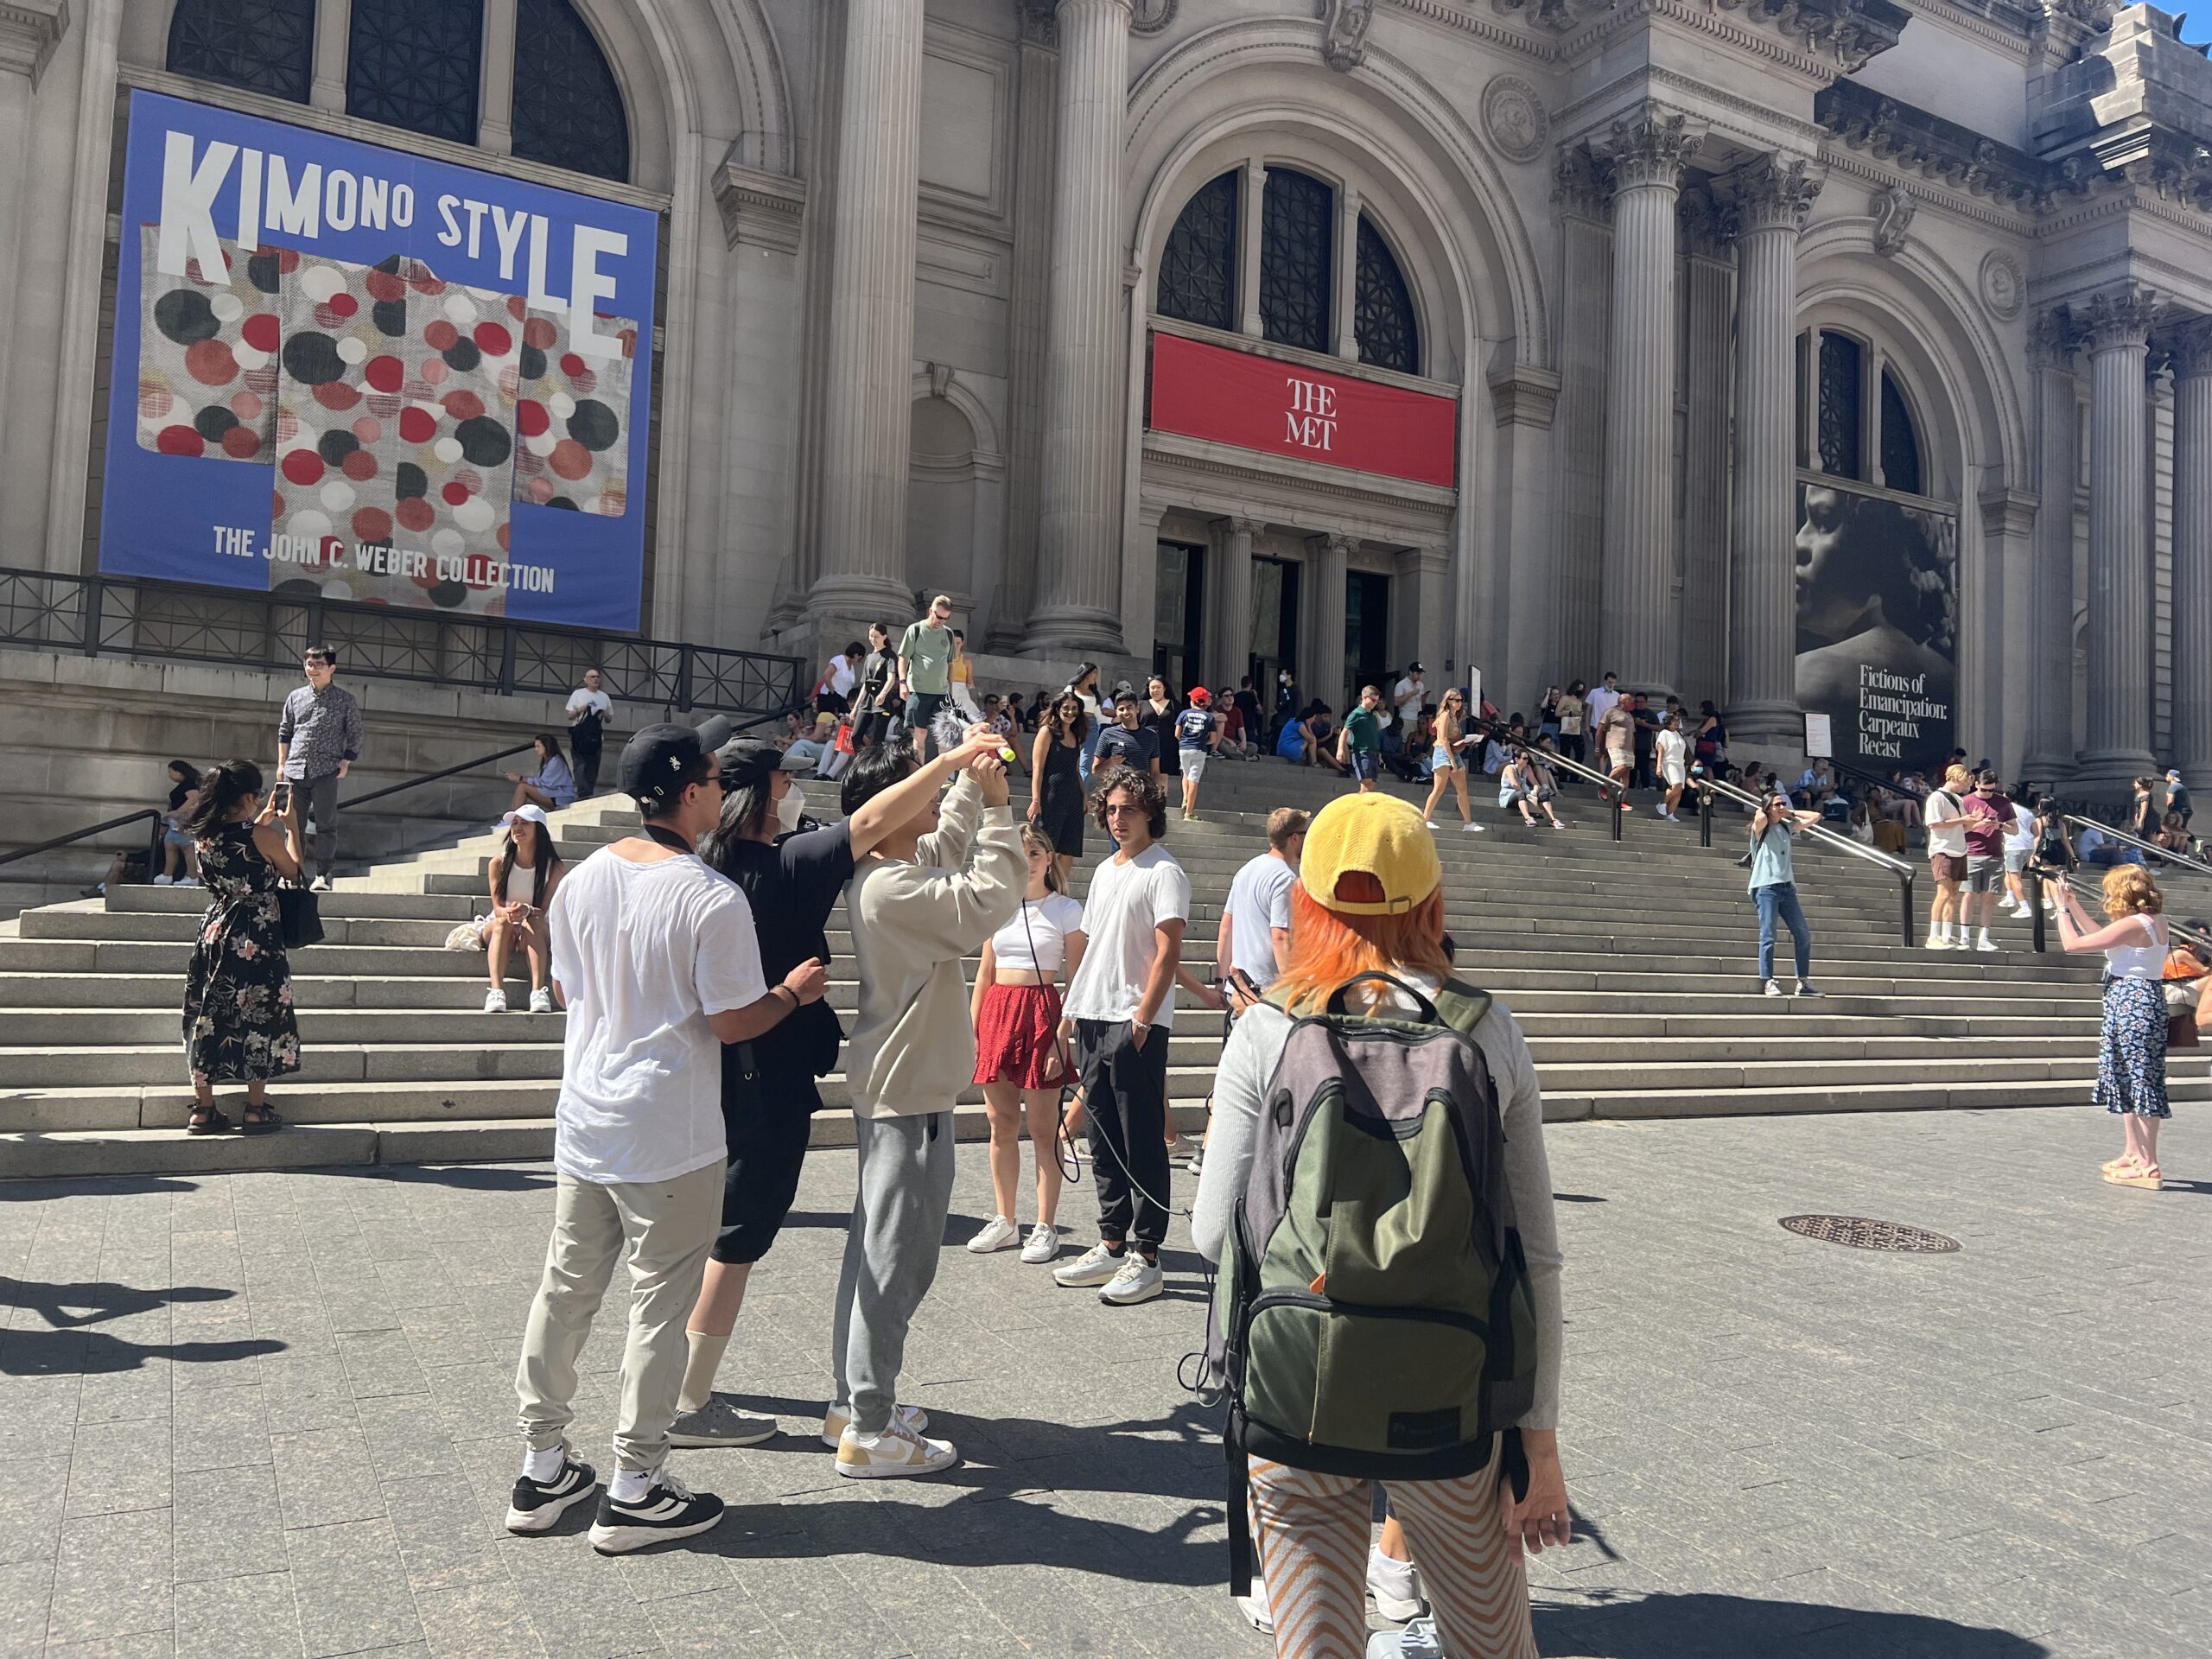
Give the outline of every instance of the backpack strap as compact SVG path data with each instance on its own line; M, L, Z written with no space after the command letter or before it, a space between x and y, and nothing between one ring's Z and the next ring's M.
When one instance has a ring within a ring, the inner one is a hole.
M1471 1037L1476 1027L1494 1005L1494 998L1487 992L1454 977L1446 980L1432 1000L1445 1023L1463 1035Z
M1255 1575L1253 1543L1249 1524L1249 1459L1243 1440L1241 1413L1232 1405L1224 1429L1224 1445L1230 1473L1226 1517L1230 1560L1229 1584L1232 1598L1248 1595Z

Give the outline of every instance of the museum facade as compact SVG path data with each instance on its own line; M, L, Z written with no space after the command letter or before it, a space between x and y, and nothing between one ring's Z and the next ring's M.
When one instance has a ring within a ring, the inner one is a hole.
M1797 751L1806 709L1829 715L1836 754L1878 766L1963 746L2019 775L2104 784L2168 760L2212 773L2212 65L2162 11L2082 0L9 0L0 10L0 221L16 302L0 321L0 565L221 585L195 519L175 550L137 499L250 498L256 524L213 529L251 586L369 603L482 610L810 658L943 591L990 656L1154 666L1178 685L1293 671L1307 692L1340 707L1362 681L1416 659L1516 709L1579 675L1719 703L1739 747ZM365 236L374 153L421 160L422 217L379 264ZM348 306L442 293L430 323L391 321L394 381L348 385L382 347ZM188 260L196 228L272 275L264 294ZM449 443L450 372L481 391ZM595 274L586 236L642 264Z

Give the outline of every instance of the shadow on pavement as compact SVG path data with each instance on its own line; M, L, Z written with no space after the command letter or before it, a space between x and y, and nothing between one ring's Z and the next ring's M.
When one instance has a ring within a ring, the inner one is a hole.
M1539 1650L1553 1659L2049 1659L2051 1650L2041 1643L2000 1630L1962 1624L1937 1617L1707 1593L1657 1593L1585 1605L1537 1602L1534 1621Z
M51 1284L0 1275L0 1306L21 1307L40 1315L49 1328L13 1330L0 1337L0 1375L30 1376L108 1373L140 1369L149 1358L181 1363L217 1363L283 1351L285 1344L268 1338L144 1344L88 1328L105 1321L137 1315L173 1304L226 1300L237 1294L232 1290L210 1287L181 1287L149 1291L108 1281Z

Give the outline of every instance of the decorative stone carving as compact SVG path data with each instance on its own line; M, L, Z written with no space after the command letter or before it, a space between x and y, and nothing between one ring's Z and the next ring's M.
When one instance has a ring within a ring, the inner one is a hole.
M1979 292L1985 307L1996 320L2010 321L2019 315L2024 300L2025 276L2018 259L2003 249L1993 249L1985 255L1979 270Z
M1682 190L1677 204L1678 250L1688 256L1716 258L1725 255L1736 230L1732 208L1705 186L1690 186Z
M1751 230L1773 228L1802 231L1808 221L1815 202L1826 181L1826 171L1803 159L1766 155L1744 165L1730 175L1730 199L1738 228Z
M795 253L799 246L806 193L805 181L770 174L743 165L736 160L737 146L734 143L712 179L712 189L728 248L747 244L785 253Z
M2044 310L2034 319L2028 335L2031 364L2039 369L2071 372L2081 342L2080 331L2063 306Z
M1373 22L1374 0L1324 0L1323 22L1324 25L1323 55L1332 69L1346 73L1358 67L1364 60L1367 36Z
M2190 379L2212 374L2212 319L2197 316L2169 329L2162 337L2171 368L2177 380Z
M1169 28L1177 17L1180 0L1134 0L1131 31L1140 35L1156 35Z
M1611 181L1606 168L1586 143L1577 143L1562 147L1554 166L1552 200L1567 211L1585 218L1603 219L1610 195Z
M2131 284L2125 288L2095 295L2083 304L2070 308L2072 318L2082 329L2086 341L2093 355L2119 347L2145 346L2162 317L2163 302L2152 291Z
M1910 193L1900 185L1874 194L1868 206L1874 225L1872 240L1875 251L1885 257L1895 257L1907 243L1910 226L1916 212L1916 203Z
M1492 147L1504 158L1517 162L1533 162L1541 152L1548 133L1548 114L1535 88L1524 79L1507 73L1493 77L1484 90L1480 105L1481 125Z
M1605 149L1615 192L1654 186L1678 188L1684 164L1700 149L1705 134L1689 127L1687 117L1649 102L1637 111L1614 123Z
M1020 0L1016 9L1020 38L1022 43L1058 49L1057 0Z
M66 0L9 0L0 5L0 71L26 76L35 87L69 22L69 9Z

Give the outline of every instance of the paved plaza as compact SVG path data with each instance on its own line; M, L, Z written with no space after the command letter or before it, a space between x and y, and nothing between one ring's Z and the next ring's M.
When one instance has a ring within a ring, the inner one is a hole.
M588 1548L582 1508L556 1536L516 1540L499 1526L515 1467L511 1371L552 1204L543 1167L403 1169L0 1185L0 1653L99 1656L742 1654L747 1656L1257 1656L1268 1651L1224 1593L1223 1468L1211 1420L1175 1382L1203 1325L1197 1258L1175 1249L1166 1299L1114 1311L1014 1260L950 1249L909 1350L910 1390L968 1458L947 1478L869 1486L839 1480L817 1440L833 1268L850 1191L849 1153L813 1158L791 1230L759 1276L723 1377L789 1431L763 1448L677 1452L677 1470L730 1501L730 1517L696 1547L606 1560ZM1568 1262L1565 1460L1582 1541L1535 1564L1541 1651L1611 1659L2091 1659L2202 1655L2212 1626L2211 1152L2177 1122L2160 1196L2102 1185L2094 1167L2118 1138L2084 1110L1564 1126L1550 1134ZM1915 1223L1961 1241L1956 1255L1872 1255L1794 1236L1776 1222L1808 1211ZM607 1322L588 1352L577 1444L602 1469L619 1324ZM950 1237L964 1240L988 1205L982 1149L965 1147ZM1081 1243L1093 1199L1078 1187L1064 1207Z

